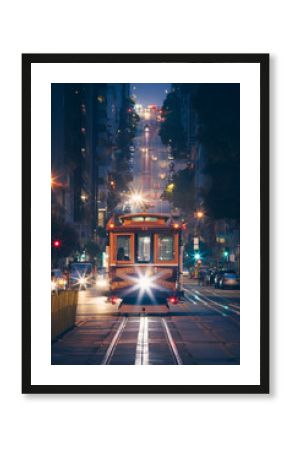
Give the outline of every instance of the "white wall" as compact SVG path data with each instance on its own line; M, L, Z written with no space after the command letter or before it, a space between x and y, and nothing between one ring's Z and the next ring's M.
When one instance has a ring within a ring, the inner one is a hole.
M25 2L6 2L1 11L1 109L1 178L2 186L1 260L9 271L2 283L1 358L1 407L3 411L1 441L3 448L56 449L68 448L75 449L90 447L138 449L157 448L179 449L192 447L204 449L286 448L289 441L289 333L290 301L287 283L289 276L288 262L289 246L286 236L289 231L289 185L289 90L290 70L287 1L255 2L248 0L238 3L227 0L190 2L185 0L161 2L150 0L139 2L133 0L97 2L87 0L66 2L55 1L43 2L26 0ZM271 103L272 237L272 275L271 396L218 395L174 396L55 396L45 395L23 396L20 392L21 361L20 350L21 311L20 300L20 211L21 79L21 52L158 52L162 53L181 52L271 52ZM278 439L285 442L278 445Z

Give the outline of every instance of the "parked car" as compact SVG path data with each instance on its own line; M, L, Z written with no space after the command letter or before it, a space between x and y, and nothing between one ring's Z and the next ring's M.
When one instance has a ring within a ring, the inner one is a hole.
M219 289L229 288L231 289L240 287L240 280L238 275L235 271L231 270L223 269L223 270L218 272L215 276L215 280L214 284L215 288L221 288Z
M189 269L187 268L183 268L182 274L187 277L189 277L190 273Z
M205 277L205 283L206 285L210 285L214 284L215 280L215 276L217 272L217 269L215 268L209 268L211 269L207 269Z
M67 289L68 285L67 279L63 273L60 269L52 269L51 272L51 290L52 292L56 292L60 290L64 290Z

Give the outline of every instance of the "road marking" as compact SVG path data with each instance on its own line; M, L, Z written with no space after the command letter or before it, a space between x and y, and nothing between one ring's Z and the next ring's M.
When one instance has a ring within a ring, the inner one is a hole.
M128 321L128 318L124 318L118 328L111 342L103 359L101 365L109 365L114 353L116 346L125 327Z
M177 365L183 365L183 363L176 346L171 334L170 330L166 321L163 317L162 319L162 322L165 332L168 343L171 350L173 354Z
M139 326L139 330L136 349L135 361L135 365L148 365L149 363L149 355L148 334L148 317L141 316L140 319Z

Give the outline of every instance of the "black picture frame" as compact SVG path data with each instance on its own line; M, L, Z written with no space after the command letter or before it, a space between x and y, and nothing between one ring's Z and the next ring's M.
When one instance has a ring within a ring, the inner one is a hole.
M211 394L248 394L269 393L269 58L269 54L22 54L22 61L22 229L22 392L35 394L42 393L53 394L57 393L78 394ZM32 63L118 63L122 64L131 63L232 63L255 63L260 65L260 235L260 261L261 265L260 280L260 384L256 385L128 385L32 385L31 380L31 67Z

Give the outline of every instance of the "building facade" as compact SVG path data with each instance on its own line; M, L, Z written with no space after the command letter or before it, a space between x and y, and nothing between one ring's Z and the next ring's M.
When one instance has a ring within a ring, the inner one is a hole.
M52 84L51 93L51 173L52 195L52 223L69 225L75 232L77 237L79 250L83 250L89 241L96 241L99 227L104 227L107 219L108 209L107 205L110 173L112 169L113 159L113 153L116 148L120 117L120 112L129 94L129 85L123 84Z

